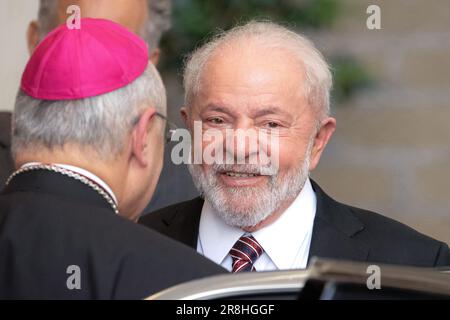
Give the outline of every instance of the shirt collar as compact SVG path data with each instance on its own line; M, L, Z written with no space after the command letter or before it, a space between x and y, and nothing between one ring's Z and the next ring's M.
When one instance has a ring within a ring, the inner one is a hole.
M309 241L313 226L316 209L316 197L309 179L307 179L304 186L299 194L291 204L278 219L268 226L257 231L252 234L259 243L278 269L288 269L292 267L297 255L302 250L309 250ZM219 264L226 258L230 250L235 243L245 232L239 228L230 226L223 221L212 207L208 201L205 201L202 210L199 229L199 241L204 255L213 261Z
M243 234L243 230L236 227L230 226L221 219L209 202L205 200L202 210L199 227L199 244L202 250L203 255L220 265L228 254L230 250L236 242Z
M51 165L57 166L77 173L93 181L99 185L101 187L111 196L116 205L118 205L118 202L116 197L111 188L101 179L96 175L91 172L81 168L75 166L63 164L59 164L53 163ZM22 168L30 166L39 165L43 164L39 162L29 162L21 166Z

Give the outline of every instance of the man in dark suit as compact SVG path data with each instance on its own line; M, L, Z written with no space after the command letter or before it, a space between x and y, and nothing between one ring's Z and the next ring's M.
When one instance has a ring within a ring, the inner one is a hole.
M224 272L220 267L204 258L185 246L130 221L136 219L152 196L162 167L166 104L165 89L157 71L149 61L148 49L143 40L118 24L102 19L81 19L79 28L62 25L44 39L31 56L23 75L15 106L14 129L12 136L12 149L17 170L7 179L6 186L0 195L0 299L140 299L170 286L193 279Z
M397 222L374 213L340 204L326 195L315 182L309 179L309 172L315 169L323 151L336 127L336 120L329 115L329 99L332 77L327 64L320 53L309 40L285 28L269 22L253 22L228 31L195 51L187 62L184 74L186 102L182 115L193 136L192 161L189 166L193 180L205 200L199 198L148 214L141 219L140 223L193 247L200 253L233 272L252 270L258 271L305 268L312 256L430 267L450 264L450 253L447 245L423 235ZM250 132L256 132L257 140L252 140Z
M398 222L375 213L340 203L329 197L315 182L311 181L317 200L317 209L313 229L308 261L314 256L357 261L364 261L425 267L450 266L450 253L447 245L422 234ZM201 197L189 201L173 205L155 212L150 213L142 217L139 222L161 233L196 249L198 245L200 217L204 201Z

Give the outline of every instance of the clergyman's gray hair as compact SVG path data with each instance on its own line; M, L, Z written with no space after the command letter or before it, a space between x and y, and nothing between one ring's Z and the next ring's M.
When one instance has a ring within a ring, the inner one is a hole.
M323 56L309 39L276 23L265 21L252 21L244 25L235 27L228 31L217 34L213 39L197 49L186 60L184 71L184 84L186 105L189 107L192 103L201 86L202 74L203 70L209 59L216 51L219 47L235 43L250 45L256 44L267 50L278 48L286 49L295 54L305 69L305 83L299 84L304 93L307 98L310 105L317 108L320 118L329 115L330 111L330 93L332 85L332 76L328 65Z
M69 143L96 150L100 159L107 160L113 159L122 152L125 145L126 137L130 134L134 124L144 110L153 107L162 114L166 114L166 92L162 81L155 67L150 62L144 73L134 81L126 86L111 92L97 96L83 99L51 101L32 98L20 90L16 99L13 121L12 140L12 152L15 159L20 152L37 150L44 148L51 150Z
M171 0L147 0L148 8L148 21L146 25L139 35L147 42L150 52L159 47L159 43L164 33L170 29L171 25L171 17L172 5ZM38 15L38 20L40 28L40 33L39 35L40 39L44 38L49 32L57 26L57 18L58 0L40 0Z

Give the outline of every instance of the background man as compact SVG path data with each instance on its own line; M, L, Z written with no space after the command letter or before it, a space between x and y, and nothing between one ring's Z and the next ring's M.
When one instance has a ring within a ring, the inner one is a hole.
M164 32L170 28L171 0L77 0L73 1L63 0L40 0L38 16L38 19L30 22L26 37L28 48L31 54L40 41L51 31L58 26L66 22L68 15L66 12L68 6L73 5L78 5L81 10L81 16L85 17L109 19L122 25L131 31L143 38L147 44L149 49L149 59L153 64L157 65L160 55L159 42ZM11 155L10 147L11 143L10 132L11 113L7 112L0 112L0 191L3 186L6 179L13 171L14 167Z
M161 170L166 107L165 88L155 68L148 60L149 54L144 41L118 24L106 20L83 19L79 30L69 30L64 24L43 40L33 53L24 72L15 107L12 140L12 149L17 169L7 181L7 186L0 195L0 299L106 299L141 298L172 285L195 278L220 272L220 268L185 247L125 219L135 220L151 198ZM68 278L73 267L78 268L78 280Z
M101 18L110 20L120 24L141 37L147 43L149 50L149 57L151 62L156 65L158 62L160 54L159 43L163 33L170 28L171 0L76 0L72 1L66 0L40 0L38 16L38 20L30 22L27 33L27 45L31 54L39 41L45 37L48 33L61 24L66 22L68 15L65 10L71 5L76 5L80 7L81 11L81 17Z
M199 198L163 209L142 218L142 223L191 246L207 257L234 272L255 269L259 271L282 269L305 268L311 256L423 266L450 265L450 253L447 245L420 234L406 226L377 214L338 203L329 197L309 177L309 172L316 168L323 151L336 127L336 120L330 116L329 101L332 78L327 63L309 40L276 24L252 22L220 35L194 52L186 64L184 75L186 107L181 111L187 125L192 131L194 121L202 121L203 129L253 129L275 132L279 139L279 168L275 171L256 165L216 164L212 165L200 164L191 165L190 170L194 181L205 200ZM256 156L246 148L244 156L248 159ZM203 147L211 143L204 140Z

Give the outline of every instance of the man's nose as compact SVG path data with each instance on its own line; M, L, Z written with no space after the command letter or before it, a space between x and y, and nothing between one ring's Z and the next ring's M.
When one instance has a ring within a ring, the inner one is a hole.
M241 164L249 163L252 164L256 164L258 160L259 147L258 134L257 130L254 126L253 121L249 119L242 119L237 122L231 131L227 133L226 142L226 149L227 157L233 157L234 163Z

